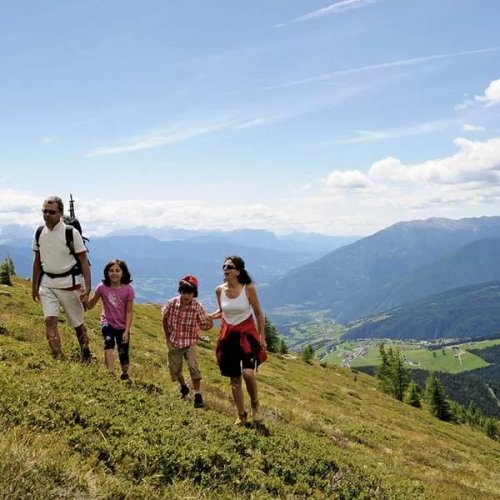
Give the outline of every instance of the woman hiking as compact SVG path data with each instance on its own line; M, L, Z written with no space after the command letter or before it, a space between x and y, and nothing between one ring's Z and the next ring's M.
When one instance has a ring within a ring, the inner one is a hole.
M232 392L238 415L235 425L241 426L246 424L248 417L245 407L242 383L243 378L250 399L252 414L252 420L256 423L262 422L263 418L260 410L257 383L255 373L257 367L267 359L264 325L264 315L260 306L255 285L245 268L245 262L241 257L234 255L225 258L223 266L224 282L216 288L216 296L219 309L210 315L213 319L221 319L221 329L216 349L217 360L222 375L230 378ZM257 329L255 323L253 314L257 321Z

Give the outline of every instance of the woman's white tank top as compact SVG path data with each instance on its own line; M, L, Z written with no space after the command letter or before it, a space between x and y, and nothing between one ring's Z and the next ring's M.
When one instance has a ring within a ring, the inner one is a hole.
M221 290L221 295L220 299L221 303L222 316L226 323L234 325L238 324L246 320L251 314L250 303L246 294L246 286L243 287L239 295L233 299L228 298L225 293L224 289Z

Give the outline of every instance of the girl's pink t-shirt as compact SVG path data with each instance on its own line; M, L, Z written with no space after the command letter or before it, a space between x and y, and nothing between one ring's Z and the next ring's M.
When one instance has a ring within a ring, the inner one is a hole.
M95 292L98 297L102 298L103 304L103 308L101 318L101 325L111 325L114 329L122 330L126 328L126 315L127 301L135 299L135 293L133 287L129 284L121 286L117 288L111 286L107 286L101 282L96 288Z

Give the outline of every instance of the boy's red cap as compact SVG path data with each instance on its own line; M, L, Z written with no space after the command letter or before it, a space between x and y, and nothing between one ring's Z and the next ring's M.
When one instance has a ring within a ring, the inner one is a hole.
M195 287L196 291L198 288L198 281L196 277L192 275L187 275L183 277L182 277L180 281L184 281Z

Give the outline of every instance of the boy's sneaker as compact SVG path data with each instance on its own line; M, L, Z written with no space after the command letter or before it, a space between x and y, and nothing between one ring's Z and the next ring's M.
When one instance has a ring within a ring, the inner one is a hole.
M194 408L204 408L204 405L202 395L201 393L195 393L194 398Z
M130 379L129 374L127 373L122 373L120 377L121 380L126 381Z
M248 415L246 411L243 411L243 413L239 413L238 416L237 420L234 423L235 426L243 426L247 423L247 419Z
M254 423L261 423L263 419L262 412L261 414L260 407L258 400L257 402L253 402L251 403L252 413L252 419Z
M187 385L181 385L180 388L181 399L185 399L188 394L189 394L190 390L189 386Z

